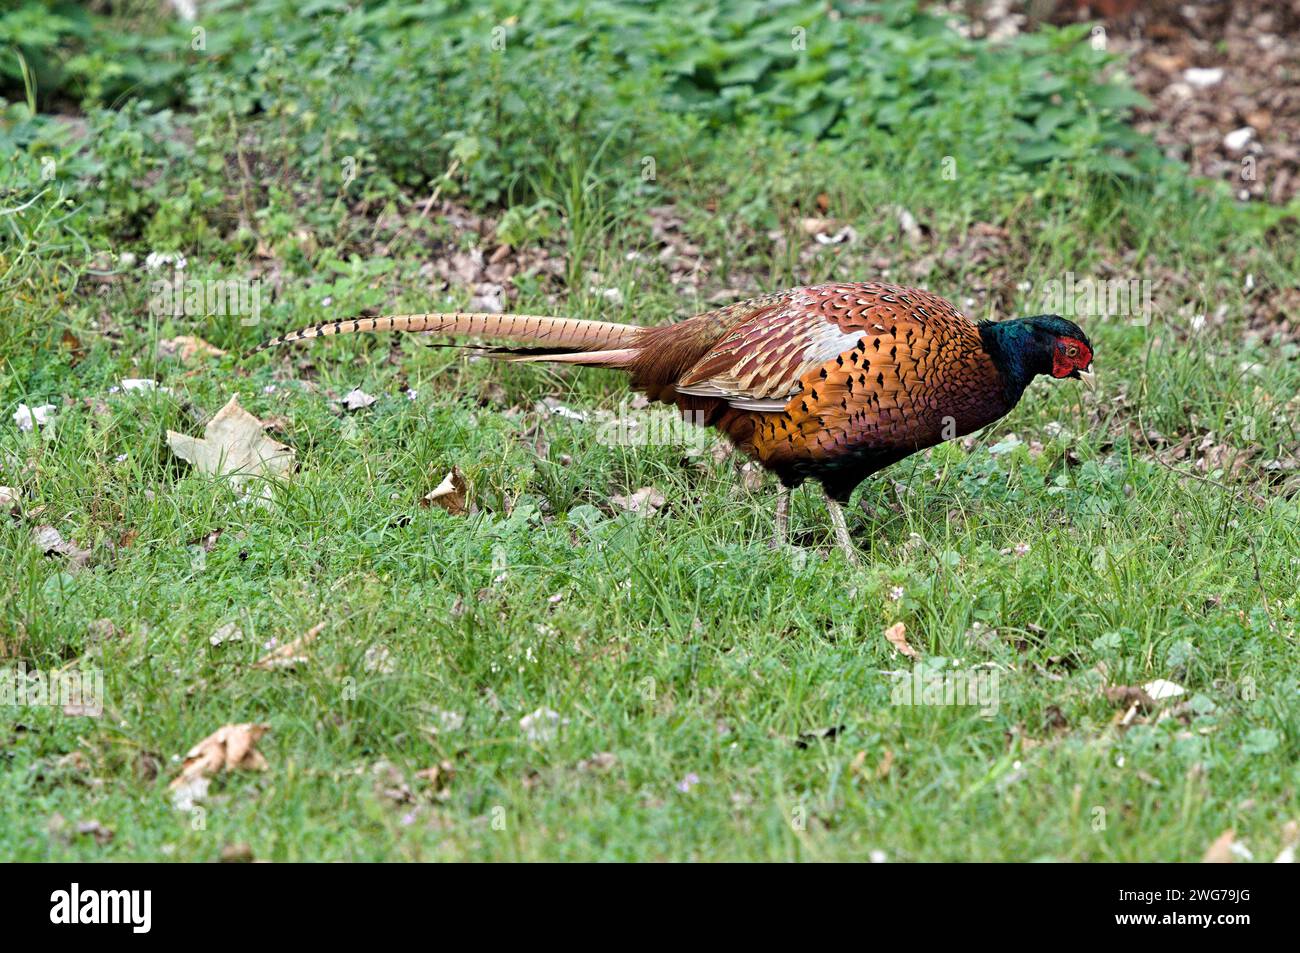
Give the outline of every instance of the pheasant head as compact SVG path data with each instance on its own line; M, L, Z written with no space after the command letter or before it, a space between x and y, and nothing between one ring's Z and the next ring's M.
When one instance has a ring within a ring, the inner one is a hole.
M1017 399L1032 379L1041 374L1057 378L1072 378L1092 385L1091 365L1093 358L1092 346L1086 334L1074 323L1057 315L1040 315L1001 322L981 322L980 332L987 350L1006 380L1008 390Z

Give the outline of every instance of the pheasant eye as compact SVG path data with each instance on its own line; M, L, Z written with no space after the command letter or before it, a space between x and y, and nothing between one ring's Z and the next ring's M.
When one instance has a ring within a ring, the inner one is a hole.
M1065 349L1065 355L1072 358L1078 355L1078 350L1077 346L1072 345L1068 345Z

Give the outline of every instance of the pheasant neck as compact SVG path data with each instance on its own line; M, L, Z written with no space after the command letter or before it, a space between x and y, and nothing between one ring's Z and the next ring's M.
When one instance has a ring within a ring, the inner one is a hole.
M985 348L1003 379L1006 397L1010 407L1017 403L1028 385L1036 375L1046 372L1045 361L1050 365L1050 355L1043 352L1042 345L1033 327L1025 321L1019 319L1000 322L980 322L979 331Z

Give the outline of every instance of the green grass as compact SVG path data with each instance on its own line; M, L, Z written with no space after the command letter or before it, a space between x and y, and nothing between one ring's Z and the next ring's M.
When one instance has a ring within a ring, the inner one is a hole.
M845 563L815 491L795 494L792 548L769 550L775 484L752 487L705 443L611 446L602 427L631 397L617 374L499 366L407 339L341 339L243 360L233 355L272 332L365 309L463 306L468 290L432 291L419 266L474 238L418 212L430 190L370 182L375 200L345 204L293 172L248 194L204 157L235 153L203 106L186 121L212 138L167 140L180 159L157 164L156 119L116 111L76 162L110 162L98 175L118 189L150 170L147 215L98 216L94 191L70 186L1 221L0 288L13 313L0 327L0 483L21 489L23 514L0 521L0 634L9 663L48 670L90 660L106 672L105 716L72 719L55 708L0 708L0 856L23 859L213 859L240 842L264 859L863 859L880 850L889 860L1195 860L1228 827L1261 860L1276 854L1300 784L1296 569L1300 548L1294 475L1264 467L1295 452L1296 341L1261 324L1267 299L1297 285L1300 258L1283 210L1239 209L1165 171L1126 183L1081 176L1065 161L1039 172L980 170L948 181L924 153L907 166L847 162L844 146L753 127L659 154L659 185L626 189L589 149L537 146L538 188L554 232L522 240L563 259L563 279L520 278L516 309L659 323L700 310L720 287L755 292L832 278L922 282L981 317L1041 312L1041 283L1069 272L1151 279L1155 309L1149 324L1081 315L1096 346L1100 393L1041 379L1009 417L973 437L906 460L863 485L849 516L864 566ZM299 470L257 506L170 455L165 431L195 432L234 393L298 452ZM153 317L148 274L104 253L184 250L199 277L246 277L264 266L244 228L274 248L281 288L252 329L231 318ZM267 771L222 774L198 813L174 809L166 788L187 749L223 724L265 721ZM997 673L997 707L894 704L895 678L918 664L926 671ZM657 257L645 207L674 202L711 273L685 295ZM797 223L821 193L860 240L807 253ZM1174 680L1187 694L1127 723L1102 687ZM459 517L419 503L453 465L468 475L477 512ZM309 663L289 672L256 671L252 662L324 621ZM46 523L94 552L80 572L31 545L31 529ZM186 365L155 357L158 340L196 333L232 353ZM653 518L621 513L610 499L652 485L668 502ZM19 403L58 405L53 426L21 433L10 417ZM282 126L264 118L252 163L296 147ZM893 205L907 206L934 234L921 248L899 239ZM542 708L563 719L552 739L529 739L519 720ZM1206 462L1202 442L1250 454L1240 471ZM922 662L898 656L882 633L901 620ZM1008 236L985 252L971 244L975 222L1002 225ZM109 392L122 378L152 376L171 392ZM332 402L356 386L380 399L352 414ZM438 791L414 773L446 761L455 775ZM11 163L9 208L37 193ZM588 416L581 421L535 409L548 396ZM115 832L106 844L73 831L91 818ZM244 639L213 647L209 636L232 621ZM592 273L625 296L614 306L592 290ZM110 619L122 634L94 643L96 619ZM376 224L386 203L406 228ZM255 222L236 223L244 199L255 205ZM1186 438L1187 456L1156 453Z

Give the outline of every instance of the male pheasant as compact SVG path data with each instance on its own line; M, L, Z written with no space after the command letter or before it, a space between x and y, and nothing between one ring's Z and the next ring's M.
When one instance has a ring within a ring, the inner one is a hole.
M683 415L723 431L737 448L778 476L781 486L776 515L776 542L788 536L789 491L810 478L822 483L839 547L856 562L841 506L864 478L912 453L976 430L1007 414L1036 375L1091 380L1092 346L1082 329L1055 314L976 324L943 299L927 291L876 282L818 285L766 295L664 326L650 327L532 315L473 313L436 313L347 319L314 325L270 340L257 349L327 335L391 330L503 339L531 346L495 347L488 352L504 359L598 366L626 370L634 388L681 409Z

